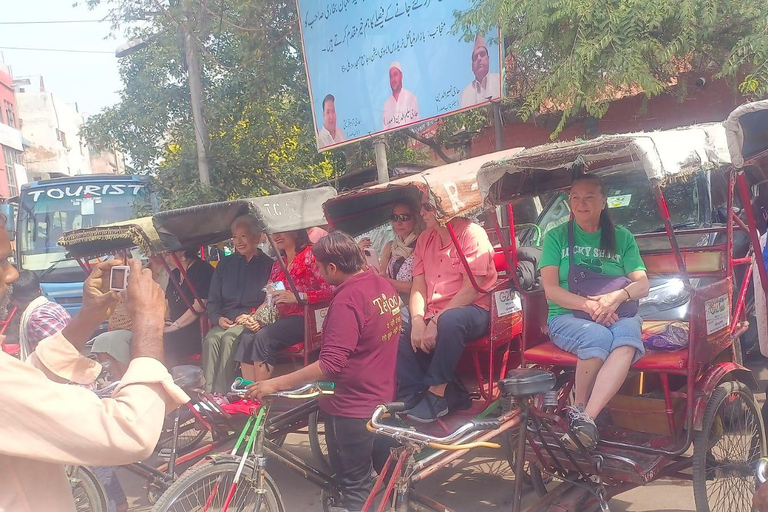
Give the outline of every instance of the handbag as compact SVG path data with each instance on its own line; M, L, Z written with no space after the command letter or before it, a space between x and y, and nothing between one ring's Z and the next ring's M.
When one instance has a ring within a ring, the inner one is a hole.
M627 276L609 276L598 273L585 266L575 265L574 256L574 236L573 219L568 224L569 267L568 282L569 291L583 297L600 295L620 290L632 282ZM617 309L616 314L621 318L637 316L639 303L636 299L623 302ZM574 317L588 320L592 319L588 313L578 310L573 310Z

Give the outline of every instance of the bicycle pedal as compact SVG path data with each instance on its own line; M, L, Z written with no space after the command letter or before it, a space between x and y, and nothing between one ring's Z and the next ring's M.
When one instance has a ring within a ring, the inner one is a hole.
M164 448L159 451L157 455L159 459L165 462L169 462L172 453L172 449L168 448Z

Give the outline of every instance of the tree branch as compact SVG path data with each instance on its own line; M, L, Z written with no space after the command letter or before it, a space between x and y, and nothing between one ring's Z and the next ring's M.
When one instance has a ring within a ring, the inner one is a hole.
M441 146L431 139L422 136L418 134L411 129L407 129L402 131L409 137L429 147L446 163L454 163L456 160L446 155Z

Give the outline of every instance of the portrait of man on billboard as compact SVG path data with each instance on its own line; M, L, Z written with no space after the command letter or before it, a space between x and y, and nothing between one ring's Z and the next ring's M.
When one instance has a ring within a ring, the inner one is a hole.
M488 101L491 98L500 98L500 77L498 73L489 73L490 58L483 35L477 35L475 40L471 57L471 63L472 69L475 79L462 90L460 98L460 107L462 108L471 106Z
M323 114L323 125L318 134L318 144L321 148L345 141L346 137L341 128L337 126L337 122L335 106L335 97L331 94L327 94L322 102Z
M419 119L418 101L415 95L403 87L403 72L400 63L395 61L390 64L389 71L389 81L392 94L386 101L384 106L383 121L384 130L408 124Z

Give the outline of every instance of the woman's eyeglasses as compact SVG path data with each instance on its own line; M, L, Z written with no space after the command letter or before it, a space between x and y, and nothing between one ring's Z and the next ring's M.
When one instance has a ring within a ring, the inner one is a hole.
M424 211L429 212L433 212L434 210L434 208L432 204L428 202L425 202L421 204L421 207Z
M413 218L411 214L392 214L390 218L391 222L407 222L411 220Z

